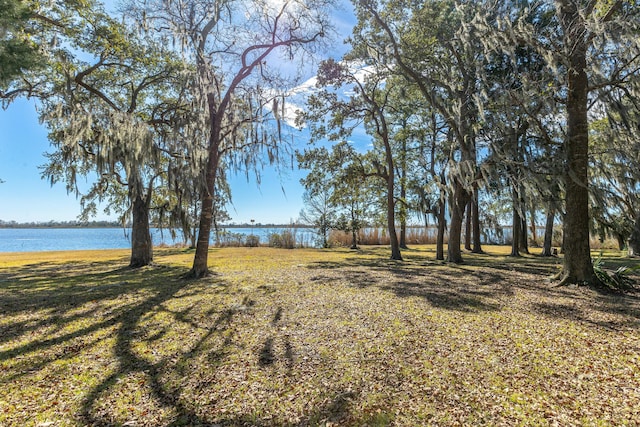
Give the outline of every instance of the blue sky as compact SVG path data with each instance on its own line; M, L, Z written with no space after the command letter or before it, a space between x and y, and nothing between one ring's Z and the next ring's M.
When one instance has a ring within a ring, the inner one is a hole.
M46 128L39 123L34 102L20 98L6 110L0 110L0 179L5 182L0 183L0 220L23 222L38 222L74 220L80 213L80 205L74 194L67 194L64 183L58 183L51 186L48 181L41 179L39 167L45 163L44 153L50 150ZM297 218L302 207L302 196L303 190L299 182L305 172L297 170L284 171L280 175L274 168L266 167L262 174L261 184L259 187L252 176L248 181L244 174L229 177L233 195L233 205L226 207L234 223L248 223L252 219L260 223L288 223ZM296 142L298 148L303 148L307 139L300 139ZM100 213L95 219L116 219Z
M41 179L39 167L45 163L44 153L50 150L45 127L39 123L34 101L19 98L5 110L0 110L0 180L5 181L0 184L0 220L6 221L29 222L66 221L75 220L80 213L80 203L74 194L67 194L64 183L50 185L48 181ZM230 177L234 204L226 207L234 223L248 223L252 219L259 223L287 223L297 219L302 208L302 196L303 190L299 182L305 172L297 170L289 171L280 175L274 169L267 167L263 172L260 186L251 178L248 182L244 175ZM331 55L338 59L347 47L341 45L342 39L347 36L355 20L349 6L345 5L344 9L336 13L335 20L337 31L345 36L339 36ZM115 219L100 212L95 220ZM303 148L307 140L297 140L297 148Z

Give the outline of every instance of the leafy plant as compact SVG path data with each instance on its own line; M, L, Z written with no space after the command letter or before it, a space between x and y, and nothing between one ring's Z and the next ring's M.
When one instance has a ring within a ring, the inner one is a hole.
M260 244L260 237L256 235L252 234L246 236L245 242L245 246L250 247L258 247Z
M615 272L611 273L606 270L602 259L599 255L598 259L593 260L593 266L595 274L602 283L608 287L615 290L632 290L636 281L630 276L634 271L639 269L638 265L633 267L625 266L621 266L616 269Z
M296 246L296 233L295 229L287 229L279 233L276 232L269 234L268 238L270 247L289 249L294 249Z

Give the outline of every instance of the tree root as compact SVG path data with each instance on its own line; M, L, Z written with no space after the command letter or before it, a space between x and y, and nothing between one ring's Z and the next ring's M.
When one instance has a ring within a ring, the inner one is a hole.
M556 288L565 286L576 283L575 278L574 278L570 276L566 275L557 283L551 285L550 287L552 288ZM557 274L559 275L554 276L554 280L559 280L561 275L562 277L562 273Z
M585 286L600 292L610 292L613 290L598 278L595 274L592 281L581 281L577 280L574 276L570 276L561 272L556 275L552 277L552 280L559 280L558 282L550 285L550 288L557 288L572 285L581 286Z
M552 281L557 281L562 279L564 273L561 271L556 274L551 276L549 279Z
M197 271L193 268L181 276L180 275L181 279L186 280L195 280L210 277L213 275L211 271L207 269L206 271L202 272Z

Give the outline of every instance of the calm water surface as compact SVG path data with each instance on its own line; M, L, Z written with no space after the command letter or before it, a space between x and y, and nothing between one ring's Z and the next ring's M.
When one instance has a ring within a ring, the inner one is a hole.
M36 228L32 229L26 228L0 228L0 252L23 252L71 250L108 249L123 249L130 248L130 230L119 228ZM268 234L282 230L277 228L257 228L229 228L224 230L227 232L247 235L252 234L259 235L261 244L268 243ZM178 235L177 239L173 240L167 230L152 229L152 238L154 246L165 244L170 245L183 243L182 235Z

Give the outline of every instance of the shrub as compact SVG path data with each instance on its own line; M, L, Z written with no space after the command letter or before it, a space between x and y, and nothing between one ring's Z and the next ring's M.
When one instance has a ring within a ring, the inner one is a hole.
M250 247L256 247L260 245L260 237L256 235L251 234L246 236L245 242L245 246Z
M219 243L220 247L239 247L243 246L244 239L244 235L240 233L233 233L225 230L220 233L220 241Z
M287 230L283 230L281 234L282 242L282 248L291 249L295 248L296 246L296 240L295 231Z
M270 247L279 248L283 247L282 246L282 239L280 234L276 232L275 232L268 234L268 243Z
M624 291L633 289L635 282L630 276L633 270L637 269L639 267L633 267L633 268L625 266L618 267L616 271L610 274L604 267L604 263L601 257L599 257L593 261L593 266L595 274L602 283L613 290Z
M296 246L296 229L290 230L286 229L279 233L274 232L274 233L269 234L268 238L270 247L290 249L294 249Z

